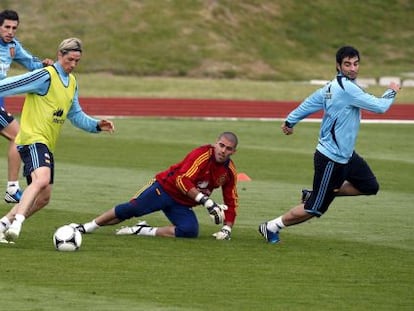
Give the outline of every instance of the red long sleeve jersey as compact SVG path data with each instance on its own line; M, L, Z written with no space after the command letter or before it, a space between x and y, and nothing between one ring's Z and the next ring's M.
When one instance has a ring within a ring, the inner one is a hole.
M178 203L192 207L198 204L198 203L186 195L191 188L195 187L205 194L210 194L215 189L221 187L224 204L228 205L228 209L225 213L225 219L226 223L234 223L238 204L237 185L237 174L234 162L230 159L224 163L220 163L216 162L214 154L214 146L210 145L204 145L193 150L180 162L171 166L169 169L159 173L155 176L156 180L160 183L164 190Z

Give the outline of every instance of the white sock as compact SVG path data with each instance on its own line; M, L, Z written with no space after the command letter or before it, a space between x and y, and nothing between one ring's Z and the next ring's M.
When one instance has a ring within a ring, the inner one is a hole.
M7 184L7 192L13 195L14 194L20 189L19 182L20 181L8 181Z
M140 231L136 234L138 235L145 236L155 236L156 234L157 228L155 227L142 227Z
M5 216L0 219L0 232L3 232L7 230L11 224L10 220Z
M90 222L86 223L83 225L85 229L86 232L89 233L93 232L94 231L100 227L96 222L97 221L93 220Z
M277 232L281 229L287 226L283 225L282 216L279 217L270 221L268 221L267 226L268 229L273 232Z
M22 224L24 222L26 218L24 215L20 214L16 214L15 217L15 222L18 222Z

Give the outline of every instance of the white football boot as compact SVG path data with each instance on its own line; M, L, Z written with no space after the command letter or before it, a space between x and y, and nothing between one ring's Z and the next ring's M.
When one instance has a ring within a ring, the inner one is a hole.
M135 226L127 227L129 226L121 227L121 228L116 230L116 235L131 235L138 234L144 226L145 227L150 227L146 221L140 221Z

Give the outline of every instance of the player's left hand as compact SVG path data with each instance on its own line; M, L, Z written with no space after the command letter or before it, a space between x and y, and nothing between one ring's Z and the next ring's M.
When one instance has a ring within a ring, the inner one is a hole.
M42 60L42 63L44 67L53 65L54 64L54 60L48 58L44 58L46 59Z
M232 228L230 226L226 225L224 225L221 230L211 235L214 237L218 240L230 240L231 238L231 232Z
M101 120L98 122L99 128L103 131L114 132L115 128L115 127L112 121L107 120L103 119L105 120Z

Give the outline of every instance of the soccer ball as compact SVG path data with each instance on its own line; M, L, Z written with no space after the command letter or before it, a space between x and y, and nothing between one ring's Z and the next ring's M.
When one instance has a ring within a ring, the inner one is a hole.
M59 251L75 251L79 249L81 245L82 241L82 234L75 228L69 225L65 225L58 228L55 232L53 236L53 241L55 249Z

